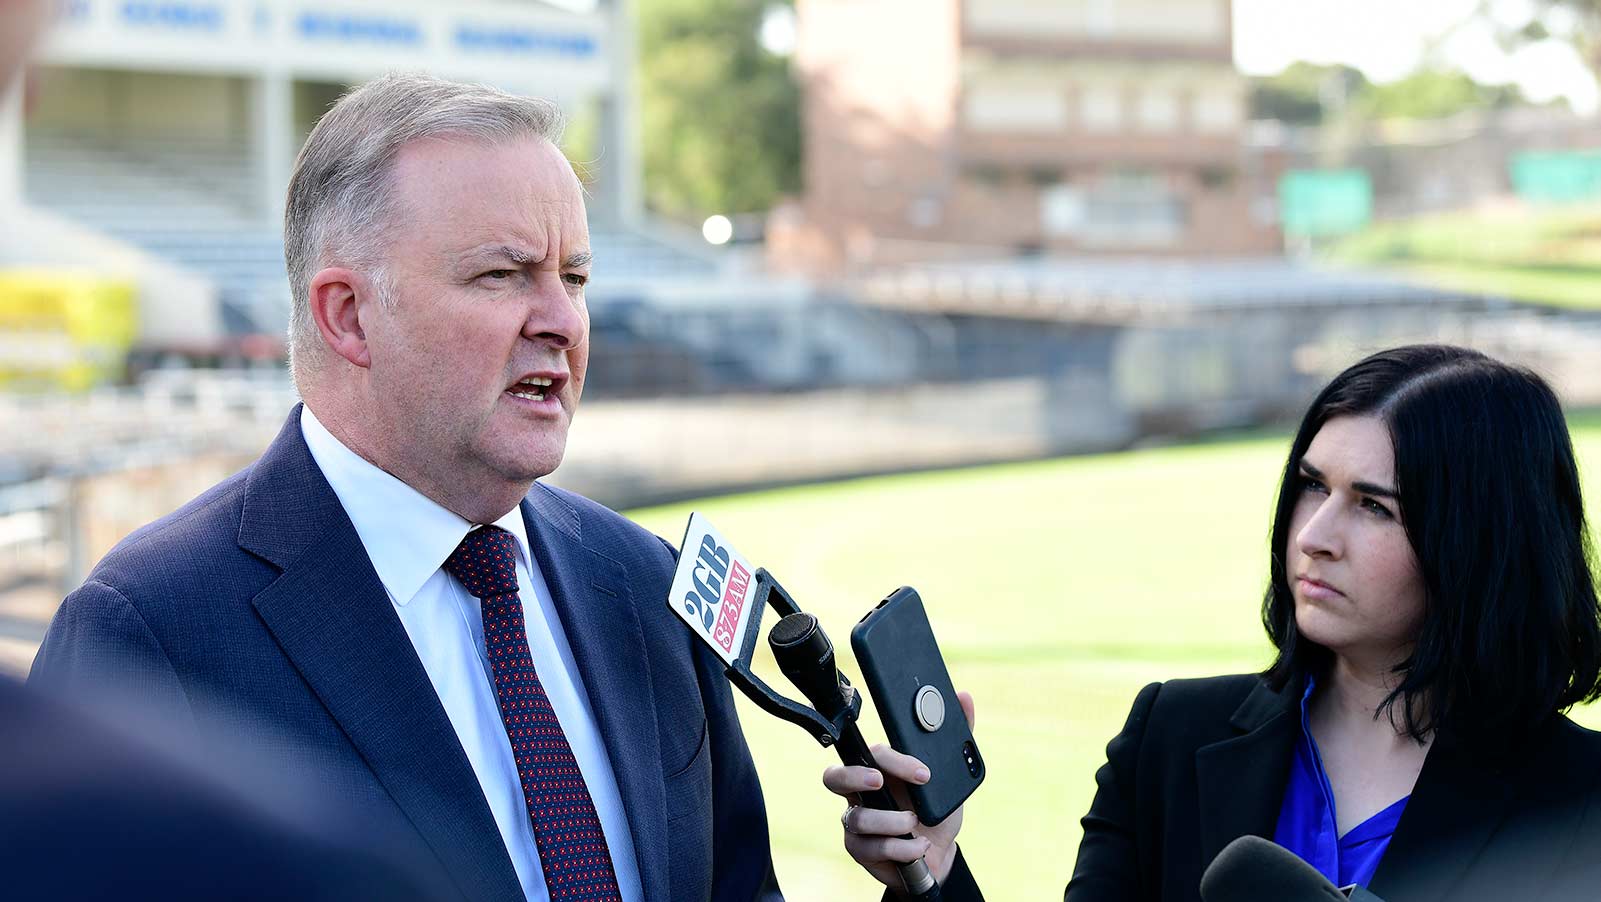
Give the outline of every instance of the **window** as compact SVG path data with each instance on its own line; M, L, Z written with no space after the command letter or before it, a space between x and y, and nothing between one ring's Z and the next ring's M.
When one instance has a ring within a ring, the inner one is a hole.
M1058 88L1046 86L1014 85L992 85L970 86L964 96L964 120L968 128L978 131L998 131L1061 132L1067 125L1066 99Z
M1169 132L1177 130L1180 118L1178 99L1174 91L1164 86L1151 86L1142 90L1139 97L1136 116L1138 125L1142 130L1154 132Z
M1123 99L1121 90L1115 85L1088 85L1082 91L1080 99L1080 118L1086 130L1097 132L1117 131L1123 127Z
M1238 91L1232 86L1220 86L1202 90L1196 94L1192 102L1192 122L1197 131L1207 133L1228 133L1239 127L1242 121L1241 102Z
M1164 175L1149 170L1125 169L1108 173L1086 192L1080 238L1090 244L1159 246L1179 241L1187 227L1188 209L1183 199L1173 194Z

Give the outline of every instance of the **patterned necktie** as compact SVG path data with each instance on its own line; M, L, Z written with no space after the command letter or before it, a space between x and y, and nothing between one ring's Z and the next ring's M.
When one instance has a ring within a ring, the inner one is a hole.
M509 736L551 901L621 899L605 837L592 799L569 744L537 676L528 643L515 570L516 541L512 534L493 525L471 530L443 565L481 604L485 640L502 720Z

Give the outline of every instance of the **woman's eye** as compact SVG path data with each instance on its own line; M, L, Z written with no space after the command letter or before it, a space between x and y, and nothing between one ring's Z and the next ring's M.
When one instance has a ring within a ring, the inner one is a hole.
M1303 476L1300 478L1302 490L1323 494L1327 494L1327 488L1321 481L1307 476Z
M1376 515L1385 518L1390 518L1394 515L1382 504L1370 498L1363 498L1361 504L1363 508Z

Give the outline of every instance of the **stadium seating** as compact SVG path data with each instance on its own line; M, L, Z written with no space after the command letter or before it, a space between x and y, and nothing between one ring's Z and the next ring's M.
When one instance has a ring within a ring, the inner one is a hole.
M214 280L219 287L225 325L232 334L281 334L287 321L288 295L279 229L252 210L250 160L244 146L187 140L179 137L110 140L106 137L29 129L25 139L25 191L30 202L65 215Z
M251 188L258 183L248 149L243 142L224 143L172 135L156 139L29 129L25 139L25 189L30 202L65 215L214 280L219 287L226 325L232 334L281 334L287 321L289 298L282 251L280 224L265 217ZM612 297L647 298L663 281L702 280L719 273L720 264L709 247L656 230L594 221L591 239L598 274L590 302L603 305Z

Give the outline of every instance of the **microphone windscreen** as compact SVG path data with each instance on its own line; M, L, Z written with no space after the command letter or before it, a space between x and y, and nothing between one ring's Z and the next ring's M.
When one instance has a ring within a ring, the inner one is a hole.
M1203 902L1344 902L1345 896L1317 870L1287 849L1260 837L1248 835L1234 840L1220 852L1202 875L1200 893Z

